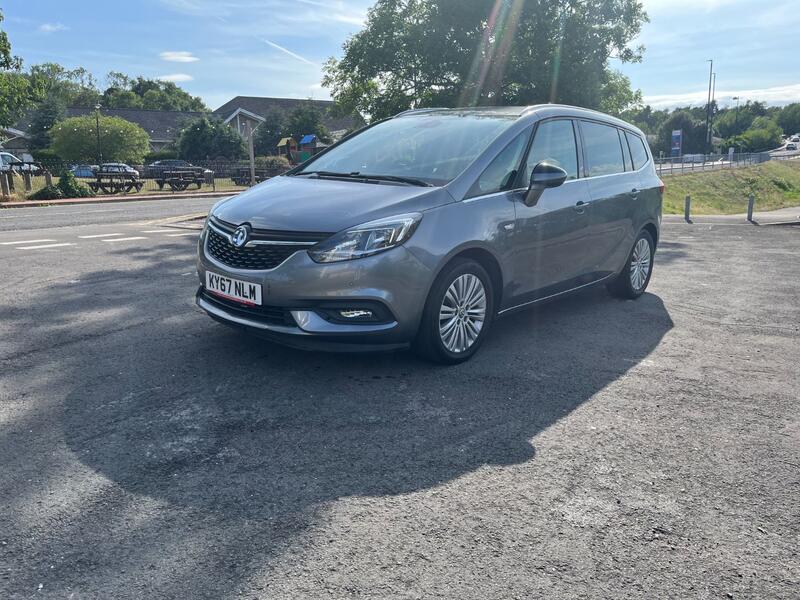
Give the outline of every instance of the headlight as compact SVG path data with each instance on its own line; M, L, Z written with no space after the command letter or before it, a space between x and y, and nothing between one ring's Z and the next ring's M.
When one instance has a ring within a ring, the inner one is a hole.
M420 213L410 213L369 222L339 233L324 241L307 252L315 262L324 263L343 261L369 256L397 246L405 242L414 232L422 217Z

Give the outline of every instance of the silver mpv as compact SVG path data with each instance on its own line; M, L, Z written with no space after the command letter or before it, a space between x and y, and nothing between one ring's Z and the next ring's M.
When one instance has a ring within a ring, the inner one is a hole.
M295 347L351 351L412 347L431 360L458 363L475 354L497 316L602 282L616 295L636 299L648 286L659 235L663 189L642 131L620 120L591 110L555 105L521 107L413 110L364 128L290 171L216 204L211 210L199 242L197 305L215 319Z

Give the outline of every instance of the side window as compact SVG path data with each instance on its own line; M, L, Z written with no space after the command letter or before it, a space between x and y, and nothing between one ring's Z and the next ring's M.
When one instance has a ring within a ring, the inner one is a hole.
M529 135L529 129L519 135L500 152L479 177L466 196L473 197L501 191L509 188L515 179Z
M617 128L592 122L582 121L581 125L585 147L585 151L589 176L595 176L606 175L624 172L625 169L621 143Z
M577 148L572 120L557 120L542 122L537 129L533 143L526 162L525 176L524 183L528 183L533 170L538 163L546 160L567 171L568 179L578 179Z
M637 135L627 132L625 133L633 158L634 167L637 171L649 161L649 155L644 145L644 141Z

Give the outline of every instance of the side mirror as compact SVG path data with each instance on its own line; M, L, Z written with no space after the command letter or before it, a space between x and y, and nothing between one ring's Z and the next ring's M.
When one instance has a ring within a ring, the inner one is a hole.
M535 166L532 172L528 190L524 201L527 206L535 206L545 189L561 186L567 179L568 175L565 170L553 164L546 161L542 161Z

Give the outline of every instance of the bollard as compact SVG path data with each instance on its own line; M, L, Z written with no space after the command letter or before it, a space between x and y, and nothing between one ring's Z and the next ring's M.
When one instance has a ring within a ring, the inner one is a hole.
M753 220L753 214L755 199L753 194L752 193L749 197L748 201L747 222L752 222Z
M45 182L46 186L52 186L52 176L50 172L49 171L45 171L44 175L45 179Z
M14 172L11 170L6 171L8 186L11 193L14 193L15 189Z
M8 172L0 172L0 189L3 198L8 198L10 195L10 190L8 182Z
M29 171L25 171L23 174L24 188L26 192L30 192L32 189L31 179L31 175Z
M685 215L684 214L686 223L690 223L691 222L690 215L691 201L691 197L690 195L686 195L685 200L685 207L684 211Z

